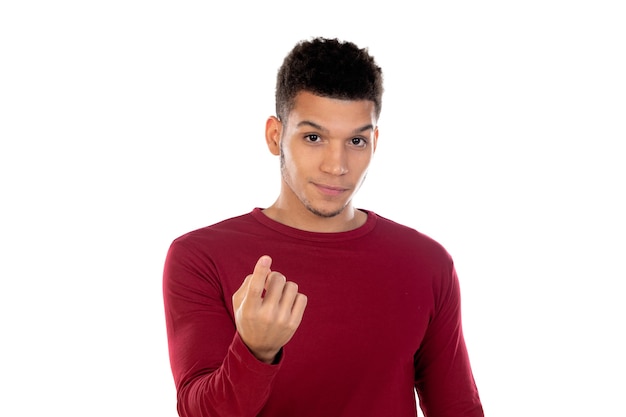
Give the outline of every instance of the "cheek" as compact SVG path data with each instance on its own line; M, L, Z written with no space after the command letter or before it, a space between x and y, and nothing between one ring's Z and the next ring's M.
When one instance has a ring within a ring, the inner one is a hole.
M285 147L283 154L284 168L289 171L293 175L300 173L305 173L313 167L314 161L312 155L306 155L298 152L298 151L288 147Z
M359 175L361 177L365 176L370 165L372 156L371 154L366 154L368 155L364 155L360 158L354 161L354 166L355 170Z
M295 158L294 160L292 153L286 149L281 155L281 167L283 178L289 182L294 183L300 175L301 169Z

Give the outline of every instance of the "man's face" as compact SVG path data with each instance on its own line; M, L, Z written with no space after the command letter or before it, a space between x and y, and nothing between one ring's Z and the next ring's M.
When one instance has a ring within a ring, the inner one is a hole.
M352 198L363 182L377 143L378 131L376 127L375 107L373 102L368 100L351 101L320 97L308 92L301 92L296 96L295 105L289 115L288 119L282 126L279 147L283 185L281 191L281 198L290 207L299 210L303 208L319 217L330 218L341 214L351 203Z

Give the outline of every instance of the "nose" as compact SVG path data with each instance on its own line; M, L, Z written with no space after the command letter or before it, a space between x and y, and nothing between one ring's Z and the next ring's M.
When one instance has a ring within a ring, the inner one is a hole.
M324 172L336 176L340 176L345 174L348 172L347 153L343 144L337 143L333 143L328 145L324 151L323 159L320 168Z

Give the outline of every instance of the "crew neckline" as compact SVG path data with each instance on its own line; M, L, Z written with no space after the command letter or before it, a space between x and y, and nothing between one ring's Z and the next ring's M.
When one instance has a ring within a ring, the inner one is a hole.
M358 209L367 215L366 222L357 228L351 230L340 232L315 232L298 229L278 222L270 218L263 213L264 208L255 207L250 214L260 223L269 228L281 234L296 238L317 241L329 241L348 240L358 238L367 234L374 229L377 221L377 215L373 212L368 210Z

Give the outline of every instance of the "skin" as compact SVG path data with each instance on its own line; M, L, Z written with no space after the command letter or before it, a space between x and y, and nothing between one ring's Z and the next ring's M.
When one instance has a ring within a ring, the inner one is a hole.
M269 256L262 256L255 266L253 273L247 276L242 285L233 296L236 327L241 338L253 355L259 360L268 364L273 362L281 348L291 339L301 322L307 302L307 297L299 293L297 284L293 282L287 282L285 276L270 269L272 260Z
M281 171L282 177L280 194L275 203L264 211L267 216L281 223L303 230L318 232L339 232L357 228L365 222L366 214L354 208L352 199L364 180L376 147L378 135L374 103L367 100L343 100L321 97L305 91L296 96L294 107L284 123L271 116L266 123L266 142L271 153L281 157Z
M265 215L283 224L302 230L326 233L348 231L359 227L366 221L367 215L353 207L352 198L363 183L377 144L378 135L374 102L367 100L345 100L322 97L303 91L296 96L295 104L286 121L281 121L272 116L266 122L266 142L271 153L281 158L281 187L279 196L273 205L264 210ZM291 339L301 322L307 302L306 296L298 292L298 286L280 273L271 270L271 258L263 255L257 262L253 272L245 280L233 297L236 326L241 338L256 358L267 363L272 363L283 346Z

